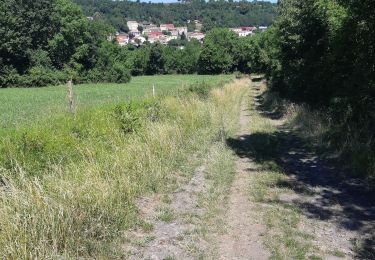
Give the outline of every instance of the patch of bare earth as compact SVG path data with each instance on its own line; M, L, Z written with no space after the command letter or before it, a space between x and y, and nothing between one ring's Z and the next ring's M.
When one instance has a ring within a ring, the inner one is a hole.
M229 199L228 210L226 214L227 224L227 232L217 238L218 242L218 259L267 259L271 256L262 243L262 236L265 231L265 227L254 214L256 214L255 206L248 200L248 188L250 185L250 174L256 170L256 166L249 157L238 157L236 164L236 175L231 190ZM249 114L246 97L243 101L240 117L240 129L239 139L244 141L248 133Z
M195 173L188 184L182 186L171 195L170 198L161 198L161 196L149 197L143 197L138 200L138 206L141 212L142 218L152 225L153 229L149 232L139 231L134 231L127 234L130 244L126 249L130 259L193 259L189 246L191 245L191 237L188 235L195 232L196 225L189 222L187 217L191 214L202 215L202 211L197 207L198 201L198 194L202 192L206 189L205 174L205 166L202 166L195 170ZM200 250L204 250L205 243L202 239L199 244L201 248Z

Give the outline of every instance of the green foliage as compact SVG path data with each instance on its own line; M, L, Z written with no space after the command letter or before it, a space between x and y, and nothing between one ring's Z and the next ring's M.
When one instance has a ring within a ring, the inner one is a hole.
M75 83L83 83L88 82L95 83L102 82L125 83L130 80L131 75L180 74L196 73L207 74L214 74L227 73L238 70L242 72L257 71L261 67L257 62L261 48L257 46L257 41L239 39L234 33L223 29L215 29L208 34L203 48L197 40L187 41L186 35L182 35L181 39L170 42L169 46L158 44L149 44L139 47L132 46L126 47L121 47L114 42L107 41L108 35L113 34L114 30L108 24L109 20L126 31L125 25L116 18L117 14L113 17L108 17L97 10L92 13L93 21L86 18L78 5L72 3L72 0L56 0L50 1L42 0L19 2L12 0L4 0L0 7L0 20L3 27L0 31L0 66L0 87L36 87L61 84L72 78ZM213 3L194 2L190 5L205 8L209 5L216 8L223 7L228 4L231 8L238 4L221 3L217 4ZM100 11L108 10L108 6L125 5L138 7L139 3L123 2L103 2L97 6L107 6ZM239 3L242 15L252 8L259 9L262 5L248 3ZM163 5L141 4L147 6L143 13L147 13L148 7L158 10L161 6L167 13L169 7ZM169 6L174 10L186 9L186 5L177 4ZM263 4L266 10L274 8L273 4ZM183 21L173 23L183 25ZM187 16L182 20L187 21Z
M213 86L212 85L205 82L202 82L198 83L192 84L187 87L185 91L189 94L195 94L199 96L201 98L206 98L208 97L210 92L213 88Z
M185 34L179 40L171 41L169 46L158 44L149 44L139 47L131 46L122 48L113 41L107 41L108 35L113 34L114 30L108 24L107 16L97 11L92 13L93 21L86 18L78 5L74 4L69 0L38 0L31 2L19 2L12 0L4 0L0 7L0 19L4 29L0 29L0 66L0 87L36 87L61 84L72 78L75 83L82 83L87 82L96 83L100 82L125 83L130 80L131 75L180 74L196 73L207 74L229 73L238 70L242 72L258 71L262 68L258 61L261 50L257 40L239 39L234 33L224 29L215 29L208 33L203 47L197 40L187 41ZM245 14L251 6L258 10L261 5L248 3L240 3L241 13ZM102 2L98 6L126 5L137 6L138 3L128 3ZM222 7L228 4L223 2L217 5L213 3L207 4L216 8ZM116 19L108 18L125 30L124 25ZM206 8L206 4L197 2L190 4ZM187 6L178 4L170 6L179 9ZM164 6L141 4L158 9ZM265 4L265 8L273 8L273 4ZM234 3L228 5L233 8ZM147 9L142 11L147 14Z
M4 64L14 67L18 72L23 72L27 69L29 62L29 54L31 50L42 48L46 48L48 43L49 37L57 32L58 28L57 13L54 12L54 1L43 0L27 1L3 0L0 5L0 22L1 26L0 33L0 57L2 57Z
M197 70L197 65L198 59L201 49L201 45L198 41L194 41L187 42L183 48L184 49L180 49L173 47L165 49L166 55L166 69L167 73L171 73L188 74L195 73Z
M121 105L117 105L114 110L113 114L116 120L118 121L120 128L125 134L135 132L140 126L140 118L137 112L136 107L133 103L128 103L130 104Z
M19 80L17 83L18 86L29 87L34 87L52 85L58 85L66 82L69 78L68 74L64 71L60 71L54 70L40 66L36 66L31 68L30 68L27 75L21 76L20 75Z
M127 61L127 65L131 70L131 74L135 76L137 76L145 74L147 67L149 62L150 50L148 46L143 46L135 51L130 52Z
M328 139L335 148L345 150L344 154L351 154L351 159L358 150L367 151L365 155L361 155L359 160L363 166L365 172L372 174L373 168L374 139L375 125L375 102L373 98L375 91L375 33L373 29L375 25L375 1L328 0L330 1L314 0L301 1L295 0L282 0L280 4L280 16L273 29L265 36L263 49L267 53L261 57L267 65L266 71L272 80L272 88L283 96L295 102L308 104L311 108L327 110L331 121L331 128Z
M57 25L59 29L52 38L48 39L48 47L50 54L51 60L52 58L54 64L57 68L61 68L68 63L78 47L86 40L85 37L89 22L86 17L84 17L80 8L76 5L72 4L70 0L55 0L55 3L53 7L53 14L57 14L56 20L58 21L58 25Z
M235 33L230 31L226 29L215 29L206 35L205 41L201 52L199 57L198 66L199 73L206 74L213 74L226 73L231 71L235 66L236 59L235 55L236 41L239 37L236 37Z
M151 75L160 74L164 74L165 70L164 65L165 67L165 61L166 63L164 52L164 47L160 44L156 44L152 45L150 50L150 54L147 67L146 70L146 74Z
M85 0L76 0L74 1L82 6L87 16L92 16L99 11L111 25L120 31L124 31L124 23L122 22L124 18L134 19L140 21L147 19L156 24L167 23L174 23L178 25L187 25L190 32L195 30L195 22L187 23L187 19L193 21L198 18L200 18L206 32L216 27L229 27L255 25L270 25L274 20L277 15L276 9L276 5L268 2L259 1L257 2L248 2L244 1L238 2L216 1L189 1L189 3L163 4L157 4L128 1L119 1L103 0L99 1Z
M102 43L107 41L107 35L114 30L100 20L90 21L84 16L80 7L68 0L58 0L48 1L44 0L26 1L3 0L0 6L0 22L2 26L0 33L0 54L2 66L0 80L1 87L33 87L59 84L71 77L78 81L82 81L87 71L99 67L100 53ZM105 78L109 82L125 82L129 81L129 75L122 66L113 61Z
M237 70L243 73L261 73L265 71L266 67L266 62L264 58L265 53L264 48L265 33L257 34L251 37L247 37L239 38L236 51L237 61Z
M14 86L18 84L20 76L19 75L14 67L10 65L5 65L1 63L1 57L0 60L0 86L1 88L7 86Z

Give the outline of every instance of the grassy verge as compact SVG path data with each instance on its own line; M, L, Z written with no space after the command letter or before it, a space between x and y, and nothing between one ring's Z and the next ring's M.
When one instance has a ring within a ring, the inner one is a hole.
M364 179L374 188L375 182L375 158L374 147L372 143L373 137L373 133L369 131L368 122L352 122L345 117L340 120L334 119L335 115L334 110L329 110L327 107L320 110L314 110L305 105L301 105L291 104L279 98L275 93L267 92L265 96L265 105L269 108L273 108L281 115L285 116L286 122L289 128L293 129L300 138L310 144L310 148L323 157L334 158L342 165L346 167L346 174Z
M215 234L226 232L225 227L226 220L225 215L231 187L234 179L235 167L235 156L232 151L226 144L226 138L233 137L238 133L239 127L239 117L242 100L247 90L248 80L245 79L237 85L233 84L224 91L215 90L213 94L216 96L216 102L223 104L220 108L222 116L220 120L224 123L222 133L222 140L213 144L206 156L205 184L206 189L198 195L198 206L203 214L197 214L189 217L189 221L195 224L196 227L193 234L189 234L190 240L188 247L189 252L197 259L213 259L218 258L216 241L213 241ZM237 87L240 90L235 95L231 95Z
M342 121L342 123L333 122L330 114L325 111L314 111L305 106L293 106L294 116L289 119L289 124L298 130L301 137L311 142L314 146L315 150L324 156L333 157L337 158L347 169L347 173L351 176L363 178L373 187L375 187L375 157L374 146L372 145L373 133L369 133L367 125L368 122L364 122L362 128L360 124Z
M182 97L167 96L159 99L145 100L83 110L75 116L63 115L36 125L20 128L4 137L0 144L1 181L0 198L0 258L22 258L121 257L121 232L136 225L149 230L149 225L139 220L135 198L141 194L153 192L166 193L172 189L178 180L177 173L183 172L191 157L198 152L203 152L215 142L226 139L222 136L230 131L236 104L242 90L233 83L221 89L214 89L206 97L193 92ZM172 215L167 212L163 216L170 219Z
M208 240L214 238L214 234L220 234L226 231L225 228L226 224L225 211L227 207L231 186L234 179L235 167L234 163L235 158L232 152L224 145L221 144L216 146L210 156L210 161L212 162L207 169L206 179L209 184L209 188L205 193L200 195L199 201L200 207L203 207L205 213L202 217L198 230L198 235L204 239L204 240L209 241L209 246L204 251L202 250L196 255L201 258L217 259L217 246L216 241Z

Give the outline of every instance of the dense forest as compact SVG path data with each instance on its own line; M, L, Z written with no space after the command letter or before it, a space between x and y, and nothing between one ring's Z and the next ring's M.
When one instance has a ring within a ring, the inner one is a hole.
M322 112L328 117L329 129L325 134L325 139L327 144L340 150L344 158L351 159L354 166L361 174L374 175L375 147L375 42L375 1L371 0L356 1L352 0L304 0L284 0L279 3L280 16L272 29L262 36L263 47L261 57L271 82L271 89L284 97L298 103L306 104L311 108Z
M111 25L119 30L123 31L127 30L125 19L133 19L139 21L148 21L156 24L165 23L173 23L177 25L187 25L187 21L198 19L203 23L203 30L207 31L215 27L230 27L254 25L271 25L277 15L276 9L276 5L269 2L258 1L252 2L243 1L239 2L228 1L211 1L197 0L180 3L170 4L155 4L127 1L97 0L75 0L75 2L81 5L84 11L87 16L103 16Z

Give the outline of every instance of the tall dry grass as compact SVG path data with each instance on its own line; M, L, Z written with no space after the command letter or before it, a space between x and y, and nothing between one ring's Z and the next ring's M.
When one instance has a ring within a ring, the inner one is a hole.
M120 103L120 108L112 106L80 112L75 118L68 115L58 116L54 120L18 130L3 139L0 144L0 177L0 258L23 259L72 258L81 257L110 258L121 257L122 232L128 228L139 227L147 229L153 228L138 218L138 210L135 204L136 197L144 193L166 192L174 189L181 175L189 175L212 143L224 139L225 135L236 130L239 112L239 106L248 81L245 79L232 82L221 88L212 90L207 99L193 93L183 97L170 96L155 100L141 102L130 107ZM133 123L132 128L125 127L129 122Z
M326 109L319 110L310 108L306 105L294 104L282 99L275 93L270 92L265 90L263 95L265 99L264 105L266 109L272 112L279 113L286 126L295 130L301 138L309 142L311 147L321 154L331 158L335 158L345 165L349 174L366 179L371 185L375 185L375 157L373 144L373 133L369 133L367 125L356 125L351 122L333 120L334 116Z

